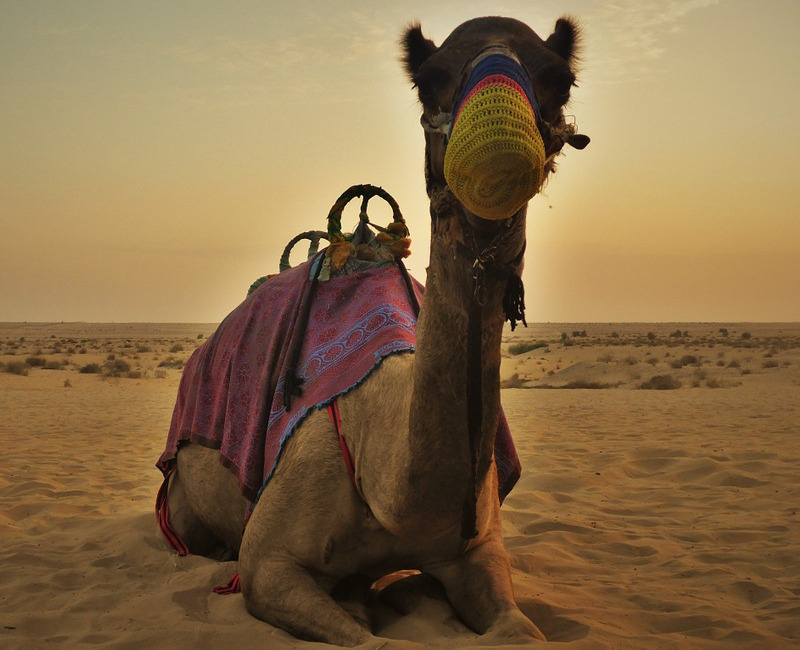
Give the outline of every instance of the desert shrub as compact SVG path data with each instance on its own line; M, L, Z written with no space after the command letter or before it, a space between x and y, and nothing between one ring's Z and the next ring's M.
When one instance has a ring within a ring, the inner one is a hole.
M31 367L44 367L48 361L45 358L36 356L31 356L33 357L28 357L25 361L26 364Z
M155 377L158 379L162 379L166 378L167 375L166 370L162 369L157 369L155 372Z
M671 390L680 388L682 386L681 382L670 375L656 375L640 385L640 389L659 390Z
M585 329L581 331L574 331L572 332L572 336L576 338L579 337L587 337L587 333Z
M146 345L142 344L141 344L136 347L136 352L139 353L147 353L152 351L152 348Z
M169 357L166 359L161 361L158 365L158 367L170 368L174 368L179 369L184 367L184 361L175 357Z
M84 366L80 368L79 372L83 374L96 374L101 373L102 369L98 364L92 363Z
M103 375L110 377L119 377L127 375L131 369L129 363L121 359L113 359L115 360L110 360L105 363L103 369Z
M518 373L514 373L511 377L505 380L501 381L501 388L505 389L508 388L521 388L525 387L526 380L519 377Z
M563 389L601 389L616 388L615 384L581 380L577 380L568 383L562 386Z
M769 360L763 362L762 366L764 369L775 368L779 367L779 363L777 360L773 359L767 359Z
M509 354L516 356L536 349L547 347L547 343L541 342L526 341L509 345L508 350Z
M176 343L168 350L172 353L175 353L184 351L184 346L180 343Z
M5 364L4 368L4 372L17 375L23 376L27 376L30 368L27 363L20 361L12 361Z
M713 389L722 388L731 388L742 385L741 382L736 382L732 381L722 378L711 378L706 381L706 386Z
M699 365L699 360L697 356L693 355L685 355L679 360L675 360L670 364L672 368L678 369L688 365Z
M605 354L598 357L597 361L603 363L609 363L613 361L614 361L614 359L613 355L609 354Z
M749 340L751 337L752 336L750 332L743 332L741 335L741 339L744 340Z
M51 370L61 370L69 363L65 360L59 361L49 361L44 365L44 369Z
M196 338L197 340L201 340L204 339L204 334L200 333L199 333Z
M623 361L626 365L636 365L638 362L637 358L631 355L624 358Z
M534 388L541 389L565 389L569 390L574 389L603 389L616 388L619 384L604 383L582 380L576 380L560 386L556 386L549 384L539 384L534 386Z
M654 366L658 364L658 359L654 357L650 357L646 359L646 362Z
M142 378L142 372L137 370L135 371L131 371L127 372L126 377L132 379L138 379Z

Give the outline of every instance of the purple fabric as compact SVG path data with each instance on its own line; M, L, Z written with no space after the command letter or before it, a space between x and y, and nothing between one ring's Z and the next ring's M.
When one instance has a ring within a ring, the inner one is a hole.
M284 444L311 409L321 408L360 383L389 354L414 351L416 318L398 267L389 265L332 278L317 285L306 331L299 333L295 325L309 287L310 261L267 280L225 318L214 334L192 354L182 374L166 447L157 464L165 475L172 469L180 442L189 441L220 450L221 462L236 474L242 494L253 504L274 471ZM520 467L507 425L502 417L496 452L501 501L519 477ZM297 368L303 394L293 397L289 411L284 406L284 388L289 344L293 335L303 335L304 340ZM418 300L424 288L414 281Z

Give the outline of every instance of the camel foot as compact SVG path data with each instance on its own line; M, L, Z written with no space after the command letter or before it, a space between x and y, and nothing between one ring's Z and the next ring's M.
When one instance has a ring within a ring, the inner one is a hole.
M547 642L546 638L539 628L519 610L511 610L500 617L479 640L479 645L495 646L502 645L527 645L533 640Z
M367 643L373 636L369 630L362 625L331 596L328 589L323 587L324 580L319 580L302 567L290 561L282 560L267 560L260 558L256 564L244 553L239 562L242 591L247 610L254 616L303 640L320 641L333 645L353 647Z
M366 575L355 575L338 582L331 595L338 605L343 609L361 626L367 630L372 630L372 611L370 606L371 594L370 588L372 582Z

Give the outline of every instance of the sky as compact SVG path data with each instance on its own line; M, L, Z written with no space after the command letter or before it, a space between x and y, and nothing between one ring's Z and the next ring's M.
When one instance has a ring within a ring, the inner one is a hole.
M276 271L282 247L299 231L324 228L328 209L343 190L356 182L381 185L397 199L412 231L411 273L424 282L430 225L423 175L424 144L416 96L400 66L398 39L408 22L419 19L427 36L439 43L462 21L486 14L486 1L249 0L204 1L0 0L0 321L218 322L241 301L253 279ZM584 151L566 149L556 174L529 206L525 283L529 322L710 321L800 321L800 128L795 117L800 99L800 3L790 0L510 0L491 3L491 12L523 20L545 39L560 15L575 15L585 32L581 69L568 112L592 142ZM344 226L356 223L356 207L345 213Z

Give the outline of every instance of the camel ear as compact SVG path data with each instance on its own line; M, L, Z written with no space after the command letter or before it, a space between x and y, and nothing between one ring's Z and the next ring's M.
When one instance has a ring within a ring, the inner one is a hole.
M403 62L406 70L412 80L421 67L428 58L439 49L434 42L424 36L419 23L413 23L406 30L403 35L402 41L403 53Z
M545 45L553 52L563 58L566 62L571 64L577 56L581 39L579 30L574 20L568 17L562 17L557 20L554 32L545 40Z
M590 142L590 138L583 134L579 134L575 133L568 136L566 142L571 146L576 149L581 150L585 148Z

